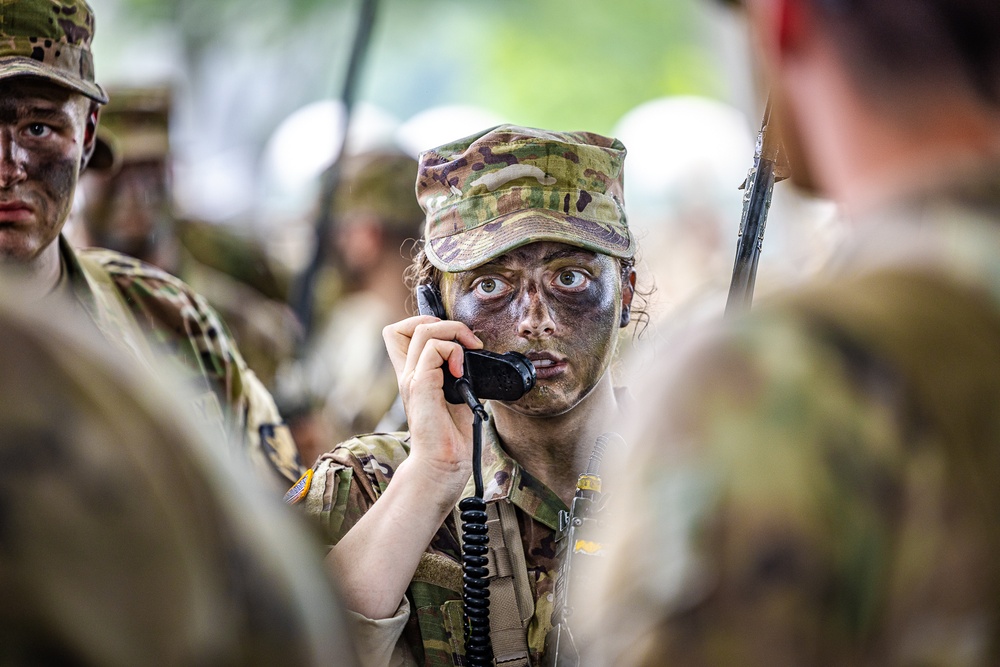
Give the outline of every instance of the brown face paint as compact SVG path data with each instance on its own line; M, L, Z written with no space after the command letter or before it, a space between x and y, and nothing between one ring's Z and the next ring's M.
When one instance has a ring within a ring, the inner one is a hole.
M57 238L70 211L84 149L84 141L89 105L82 96L42 80L27 78L15 78L0 83L0 258L30 262Z
M486 349L498 352L517 351L533 360L538 377L535 389L511 407L517 411L534 415L557 415L572 409L598 384L610 365L614 352L620 317L622 292L617 262L613 258L560 243L538 242L516 249L485 266L470 271L444 275L442 291L452 317L465 323L483 340Z

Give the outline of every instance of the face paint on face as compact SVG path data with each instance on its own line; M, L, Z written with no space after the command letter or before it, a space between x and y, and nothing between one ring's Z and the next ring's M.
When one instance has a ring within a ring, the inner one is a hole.
M21 262L32 261L57 238L70 212L86 141L89 104L84 97L42 80L16 78L0 83L0 258Z
M452 317L465 323L483 340L486 349L498 352L516 351L526 355L535 365L538 379L535 389L510 407L518 412L534 415L558 415L570 410L589 394L605 375L614 355L622 304L622 290L617 262L613 258L560 243L540 242L518 248L486 265L470 271L443 275L442 294Z

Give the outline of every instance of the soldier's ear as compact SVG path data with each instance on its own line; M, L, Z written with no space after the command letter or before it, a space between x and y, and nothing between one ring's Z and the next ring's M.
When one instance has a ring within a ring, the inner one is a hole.
M767 62L772 66L789 57L793 57L802 49L809 46L813 36L813 18L808 2L801 0L768 0L748 4L748 18Z
M83 146L83 152L81 160L81 171L86 167L94 152L96 144L96 130L98 125L99 109L99 105L95 102L91 102L89 107L87 113Z
M625 327L631 322L631 304L635 293L636 273L634 269L629 269L627 276L623 275L622 294L622 304L620 320L620 329Z

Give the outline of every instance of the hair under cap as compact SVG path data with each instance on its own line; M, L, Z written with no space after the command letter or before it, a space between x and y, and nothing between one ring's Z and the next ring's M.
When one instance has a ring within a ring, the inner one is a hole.
M635 252L635 241L628 228L623 201L623 163L626 151L620 141L589 132L553 132L510 125L502 125L422 153L415 192L426 216L424 239L426 256L435 267L446 272L464 271L479 266L522 245L542 241L560 242L620 258L631 258Z

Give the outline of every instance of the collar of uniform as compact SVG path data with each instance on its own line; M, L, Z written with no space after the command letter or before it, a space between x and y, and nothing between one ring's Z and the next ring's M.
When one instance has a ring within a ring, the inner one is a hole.
M98 309L95 296L97 288L92 279L82 267L74 249L61 233L58 239L60 256L68 283L72 292L91 316L96 318Z
M487 403L486 409L492 418L483 425L483 440L482 467L484 486L484 500L488 502L506 498L535 520L554 530L558 529L558 513L568 509L563 501L543 483L526 471L504 451L494 425L491 409ZM474 483L470 478L463 497L473 496L474 492Z
M1000 161L983 165L980 171L962 172L936 186L893 201L856 219L852 232L831 262L831 278L895 267L912 268L940 272L971 287L986 288L1000 304L1000 262L995 251L1000 239Z
M95 273L102 270L101 265L93 260L83 261L61 234L58 241L69 288L88 315L107 339L131 355L149 369L154 368L153 354L139 325L128 310L124 299L109 275Z

